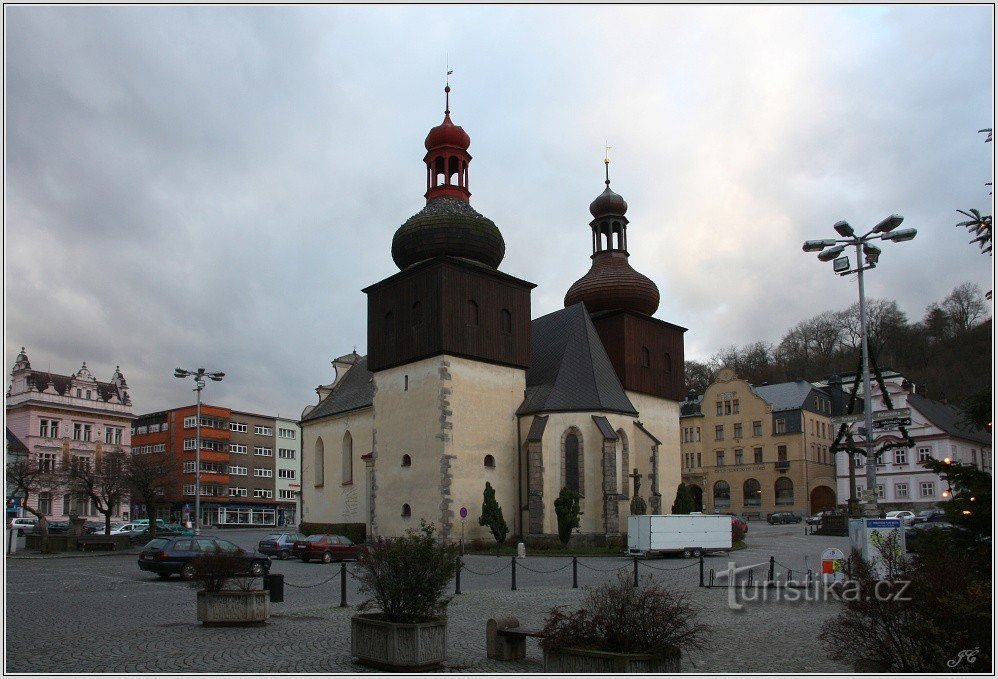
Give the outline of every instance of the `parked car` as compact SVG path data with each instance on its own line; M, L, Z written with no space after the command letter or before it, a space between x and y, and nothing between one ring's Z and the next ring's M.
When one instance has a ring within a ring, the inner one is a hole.
M945 511L939 509L930 509L921 511L913 517L912 522L913 524L917 524L929 522L937 522L946 521Z
M324 563L329 563L335 560L340 561L347 559L357 559L361 551L365 549L363 545L356 545L345 536L321 534L316 534L294 542L293 551L294 555L306 562L316 559L320 560Z
M194 531L182 528L173 528L169 526L163 527L158 526L156 530L156 538L165 537L189 537L194 535ZM152 537L148 525L134 528L130 535L133 544L142 544L148 542Z
M38 520L36 517L15 517L9 523L8 528L16 530L18 536L22 536L26 534L37 532Z
M746 535L748 531L748 521L743 517L735 514L731 514L732 527L739 526L743 534Z
M903 525L912 525L915 515L913 512L906 510L898 510L885 513L886 518L896 518L901 519Z
M236 553L244 558L247 574L257 577L269 573L272 561L268 556L256 551L244 550L230 541L212 536L189 537L185 536L155 537L145 545L138 558L139 570L153 572L165 580L174 574L179 574L183 580L191 580L195 574L195 558L218 551Z
M68 534L70 527L69 521L47 521L48 528L48 532L50 535L61 534Z
M809 525L820 525L824 517L836 514L836 510L824 510L815 513L804 520Z
M104 534L106 527L105 522L101 520L102 521L86 521L83 528L83 532L87 534Z
M262 553L277 557L282 560L290 557L294 549L294 545L296 541L304 541L306 537L298 533L276 533L267 536L258 543L258 550Z
M800 523L802 520L801 516L796 514L793 512L774 512L767 515L767 522L773 525L777 524Z
M912 526L905 528L905 541L907 551L914 552L919 551L920 544L927 534L937 531L948 533L955 530L964 530L946 521L931 521L912 525Z

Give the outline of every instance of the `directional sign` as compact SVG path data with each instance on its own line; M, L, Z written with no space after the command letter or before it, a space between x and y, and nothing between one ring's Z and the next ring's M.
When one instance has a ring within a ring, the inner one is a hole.
M892 419L878 420L874 422L874 429L891 430L897 429L901 426L911 426L911 418L890 418Z
M834 427L843 424L862 421L865 416L861 413L857 414L847 415L841 416L837 416L830 418L831 423Z
M889 420L900 418L910 418L911 412L910 408L902 408L898 409L875 411L871 414L874 421Z

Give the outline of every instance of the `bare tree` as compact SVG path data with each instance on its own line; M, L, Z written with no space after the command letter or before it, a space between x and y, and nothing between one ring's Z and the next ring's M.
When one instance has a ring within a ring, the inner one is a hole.
M977 321L983 317L986 311L983 292L979 286L968 282L957 287L942 301L941 306L948 316L957 332L965 332L975 325Z
M899 307L896 301L871 298L867 299L868 345L869 351L875 356L883 355L885 349L900 330L907 326L907 316ZM841 326L844 330L843 337L844 345L858 351L861 346L861 324L859 303L857 302L841 313Z
M778 363L782 364L790 377L805 377L828 373L836 352L842 342L843 330L840 313L828 311L797 324L785 334L775 351L775 358Z
M48 493L50 500L61 485L62 476L55 459L42 459L33 453L8 462L6 466L6 482L12 495L22 497L22 508L38 518L43 552L47 550L48 542L48 518L45 512L30 506L29 501L33 495L36 499L36 506L41 495Z
M126 482L132 497L142 502L146 507L149 513L149 526L150 538L154 538L156 534L157 524L155 513L155 506L164 503L164 497L168 494L174 483L174 477L171 464L168 460L157 454L136 454L129 457L126 463Z
M74 493L87 496L94 504L98 512L105 516L105 534L110 534L111 524L111 517L123 500L127 500L126 454L120 450L112 450L104 453L98 453L93 460L80 456L74 457L66 470L67 487Z
M685 385L687 393L692 391L698 394L703 394L706 389L714 380L716 376L717 368L709 363L701 362L693 360L685 360Z

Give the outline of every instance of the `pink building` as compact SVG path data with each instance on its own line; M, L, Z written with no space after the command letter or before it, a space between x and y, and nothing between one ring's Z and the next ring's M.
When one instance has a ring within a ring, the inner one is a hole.
M12 369L11 382L6 395L7 428L27 447L29 459L44 465L57 466L67 464L75 457L95 458L98 453L118 450L129 453L131 449L131 423L134 418L126 380L117 367L109 382L98 381L84 364L74 375L66 376L32 369L23 347ZM41 511L54 520L67 520L71 513L92 520L104 520L88 498L71 496L64 488L56 492L29 496L28 505ZM128 519L129 504L126 498L114 513L113 519Z

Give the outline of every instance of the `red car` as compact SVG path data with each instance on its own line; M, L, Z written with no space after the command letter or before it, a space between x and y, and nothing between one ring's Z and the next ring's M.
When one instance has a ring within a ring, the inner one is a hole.
M316 559L320 560L324 563L329 563L333 561L356 560L360 552L365 549L363 545L356 545L346 537L338 535L317 534L309 536L303 540L295 541L292 551L295 556L306 562Z

